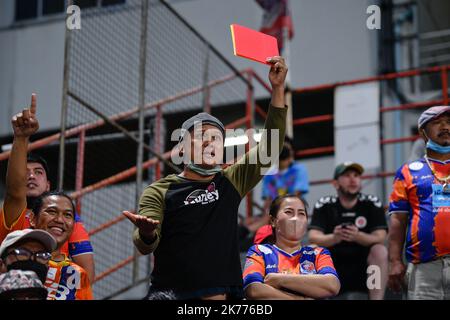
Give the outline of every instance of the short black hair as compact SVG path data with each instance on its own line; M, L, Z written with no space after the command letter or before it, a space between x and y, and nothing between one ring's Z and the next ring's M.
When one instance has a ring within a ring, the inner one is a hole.
M49 174L50 174L48 165L46 160L42 157L38 155L33 153L29 153L27 156L27 163L32 162L41 164L44 169L46 173L47 179L49 179Z
M71 203L74 214L75 216L75 206L72 198L67 194L62 191L56 190L57 191L53 191L45 192L38 197L36 199L33 204L31 209L35 216L38 216L43 204L44 199L50 196L59 196L67 198L70 202Z
M270 208L269 213L271 217L276 218L281 205L284 201L285 199L290 198L296 198L300 200L303 204L305 208L306 214L307 216L309 206L306 200L302 197L295 194L284 194L286 195L279 196L274 199L271 204Z

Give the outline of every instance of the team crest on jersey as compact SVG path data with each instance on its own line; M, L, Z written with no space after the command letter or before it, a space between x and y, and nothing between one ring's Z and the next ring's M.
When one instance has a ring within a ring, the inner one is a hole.
M355 224L359 229L364 229L362 228L366 227L367 223L367 219L365 217L361 216L357 218L356 217Z
M315 267L313 263L311 261L307 260L306 260L302 262L300 266L300 270L302 274L312 274L316 273Z
M423 163L417 161L415 162L411 162L413 163L409 164L409 169L415 171L417 171L423 168Z
M186 198L184 202L185 205L196 204L201 204L203 205L211 203L217 201L219 198L219 192L215 187L215 183L213 182L205 189L198 189L190 193Z
M257 245L258 250L263 253L268 255L273 253L273 251L269 248L263 245Z

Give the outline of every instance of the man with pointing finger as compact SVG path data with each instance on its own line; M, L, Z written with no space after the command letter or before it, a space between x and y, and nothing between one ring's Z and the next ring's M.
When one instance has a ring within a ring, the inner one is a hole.
M211 299L215 300L234 299L242 297L242 278L237 235L238 207L242 199L262 178L261 169L272 164L262 164L261 157L263 150L272 150L271 144L277 144L277 158L283 144L285 131L286 109L284 98L284 84L287 70L283 57L268 58L270 65L269 78L272 88L272 96L265 126L266 132L258 145L250 150L241 160L225 169L220 165L223 158L225 127L218 119L206 113L201 113L185 121L182 126L181 149L186 160L183 172L178 175L172 174L148 186L141 196L138 215L125 211L124 215L138 227L134 234L134 243L142 254L154 253L155 262L152 274L152 283L149 293L168 291L173 292L178 299Z

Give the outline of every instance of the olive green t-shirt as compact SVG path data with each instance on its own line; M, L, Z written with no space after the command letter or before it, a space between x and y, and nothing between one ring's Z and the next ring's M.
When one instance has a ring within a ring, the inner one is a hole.
M242 287L242 274L239 254L237 230L238 208L242 199L262 178L262 169L270 167L273 162L269 162L271 146L271 137L276 137L276 133L270 129L278 129L278 146L275 150L277 159L284 142L286 115L287 108L277 108L270 105L265 126L265 131L259 144L246 153L239 161L218 173L210 181L194 181L172 174L153 183L145 189L140 199L139 214L160 221L155 240L149 244L143 241L136 229L133 240L140 253L147 254L154 251L155 262L152 274L152 286L159 289L171 289L177 291L188 291L220 287Z

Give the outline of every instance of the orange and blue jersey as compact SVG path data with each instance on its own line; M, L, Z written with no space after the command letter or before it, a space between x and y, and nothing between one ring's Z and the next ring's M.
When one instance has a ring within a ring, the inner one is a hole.
M434 176L424 158L412 162L404 164L397 172L394 180L392 192L390 197L389 214L408 214L408 225L406 239L406 257L408 261L416 264L431 261L443 256L450 254L450 194L443 192L443 185ZM450 161L444 162L432 159L429 160L439 178L447 177L450 173Z
M275 245L267 244L260 244L252 246L248 251L243 274L244 289L249 285L253 283L264 283L264 279L267 274L272 273L299 274L332 274L338 278L330 253L327 249L320 247L314 247L305 246L292 253L288 253L279 248Z
M58 262L51 260L49 262L49 268L45 285L48 291L48 300L92 300L93 298L92 290L87 273L84 269L71 261L66 256L62 261Z

